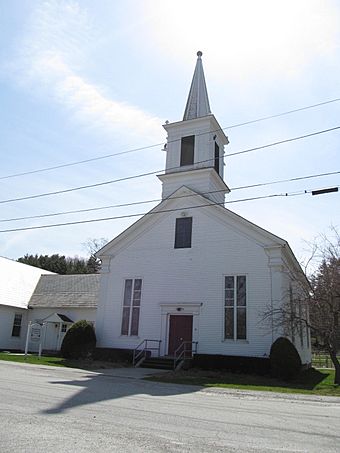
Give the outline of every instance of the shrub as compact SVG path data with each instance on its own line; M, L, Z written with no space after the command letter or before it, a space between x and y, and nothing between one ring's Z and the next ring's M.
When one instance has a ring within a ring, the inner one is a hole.
M62 357L75 359L82 358L88 358L92 353L95 347L96 343L96 338L94 330L92 324L85 320L80 320L72 325L70 329L66 332L61 348L61 353Z
M275 377L282 378L286 380L292 379L298 375L301 370L301 360L298 352L293 344L288 338L280 337L272 344L270 352L270 360L271 374Z

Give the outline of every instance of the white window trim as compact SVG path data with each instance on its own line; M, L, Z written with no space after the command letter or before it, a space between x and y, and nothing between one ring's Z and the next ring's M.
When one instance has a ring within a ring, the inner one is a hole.
M23 320L23 313L15 313L14 315L12 327L12 333L11 337L18 338L20 338L22 334ZM15 327L19 327L19 335L13 335L14 326ZM20 316L20 324L15 324L15 322L16 316Z
M249 325L248 308L249 296L248 298L249 277L247 273L238 272L240 273L227 273L222 275L222 330L221 328L222 333L221 337L223 343L230 343L249 344ZM246 276L246 304L245 308L246 308L246 339L236 339L237 333L237 307L235 304L236 299L237 301L236 284L236 278L239 276ZM225 338L225 277L234 277L235 292L234 304L234 338Z
M143 295L144 285L144 281L143 277L139 276L134 277L128 276L123 278L122 290L121 301L121 305L120 328L120 337L123 338L139 338L140 324L141 315L141 311ZM131 335L132 312L132 310L133 306L131 302L130 308L129 319L128 334L122 334L122 324L124 308L124 304L125 284L126 280L132 280L133 284L131 297L133 299L133 295L134 281L139 279L142 281L142 285L140 302L139 309L138 331L138 335Z

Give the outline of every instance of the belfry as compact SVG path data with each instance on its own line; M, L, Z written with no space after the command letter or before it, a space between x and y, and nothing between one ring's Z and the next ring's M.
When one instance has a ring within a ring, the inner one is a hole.
M230 191L223 179L224 167L223 163L224 147L229 143L227 138L213 114L211 113L202 62L202 52L198 51L197 56L197 61L182 121L162 125L168 134L166 148L166 163L165 174L157 176L162 182L162 199L167 198L179 188L185 186L217 203L224 203L225 194Z

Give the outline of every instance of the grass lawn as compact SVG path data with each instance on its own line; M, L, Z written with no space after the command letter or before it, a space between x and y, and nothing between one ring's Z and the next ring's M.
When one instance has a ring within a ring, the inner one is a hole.
M33 364L54 366L59 367L67 367L78 368L88 370L95 370L107 368L112 368L128 366L126 365L128 364L92 360L77 360L65 359L61 357L44 356L38 357L38 355L30 354L26 357L22 354L0 352L0 360L23 363Z
M211 387L230 388L248 390L255 390L276 392L289 393L297 393L317 395L340 396L340 386L334 384L334 370L317 370L312 368L301 373L297 379L287 382L266 376L239 374L220 371L207 371L196 369L182 370L151 377L146 379L155 381Z

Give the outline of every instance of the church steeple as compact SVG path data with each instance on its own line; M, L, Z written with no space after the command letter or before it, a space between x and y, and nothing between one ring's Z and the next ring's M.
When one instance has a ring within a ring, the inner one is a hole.
M202 52L198 50L197 55L197 61L186 106L183 118L184 121L205 116L211 113L210 108L206 84L204 74L201 56L202 56Z
M210 111L209 102L201 58L202 52L198 51L197 60L183 119L184 120L172 123L167 122L163 126L168 134L166 147L166 163L165 174L158 176L162 183L162 199L167 198L178 189L184 186L203 195L217 203L223 203L225 195L230 190L223 180L224 168L224 146L228 144L228 139L221 128L215 117Z

